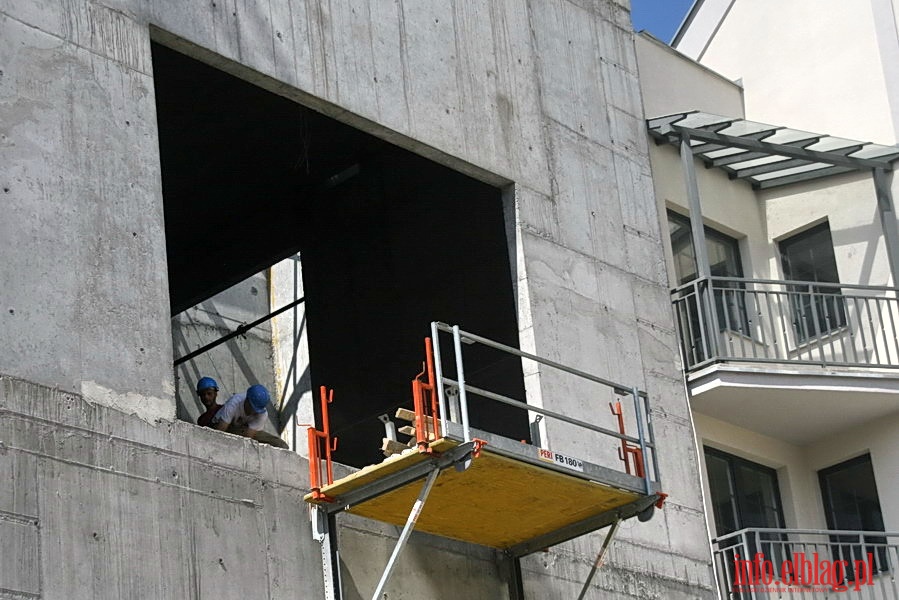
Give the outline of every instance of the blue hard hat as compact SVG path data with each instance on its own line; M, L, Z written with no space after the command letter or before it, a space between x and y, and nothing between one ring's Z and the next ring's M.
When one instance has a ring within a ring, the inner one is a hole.
M203 376L197 383L196 387L197 393L201 393L204 390L211 388L217 391L219 390L217 383L213 378Z
M263 385L255 384L248 388L246 395L246 398L256 413L261 413L265 412L270 399L269 392Z

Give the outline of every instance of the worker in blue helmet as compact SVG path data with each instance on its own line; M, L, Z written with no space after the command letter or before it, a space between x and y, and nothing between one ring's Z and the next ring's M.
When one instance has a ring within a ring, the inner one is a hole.
M222 407L217 402L217 396L219 389L217 382L212 377L204 376L197 382L196 391L200 401L205 408L205 412L198 417L197 422L198 426L212 427L212 421L216 413Z
M268 433L263 430L266 417L267 407L270 401L269 391L262 385L256 384L249 387L245 393L233 394L218 411L212 421L214 427L220 430L250 438L262 443L282 448L288 448L287 443L279 437Z

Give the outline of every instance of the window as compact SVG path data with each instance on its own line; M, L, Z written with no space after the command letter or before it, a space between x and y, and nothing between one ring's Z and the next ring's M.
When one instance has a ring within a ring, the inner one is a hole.
M773 469L706 446L704 450L714 520L718 537L747 528L784 528L784 521L777 476ZM744 560L760 552L779 566L791 551L783 533L759 532L744 536L736 536L717 544L721 552L716 559L723 572L730 573L735 560ZM733 589L728 597L741 599L750 597Z
M782 241L779 245L783 270L787 280L807 282L839 283L830 230L826 222ZM790 301L794 331L798 342L803 342L846 325L846 316L843 298L839 288L832 286L808 286L794 285L789 287L790 293Z
M834 530L873 531L884 531L884 524L870 454L862 456L819 471L819 480L826 519L828 528ZM878 536L864 536L864 541L873 545L862 548L858 536L831 536L831 541L834 545L834 554L845 560L864 560L868 552L873 554L879 570L884 570L888 567L885 546L874 546L874 544L886 544L886 539Z
M721 451L706 447L704 450L716 529L719 536L748 527L784 528L784 522L776 470Z
M742 282L724 281L713 281L715 311L719 330L737 331L746 336L750 335L749 322L745 305L744 286ZM689 218L668 210L667 214L676 278L680 286L697 279L697 266ZM737 240L712 228L704 227L705 241L712 277L743 278L741 257ZM707 345L702 339L698 306L700 299L688 294L686 300L679 304L677 317L685 356L689 366L707 359ZM701 314L708 324L705 331L711 331L711 320L704 309Z
M697 278L696 258L691 235L691 228L689 218L674 212L668 211L669 232L671 240L676 275L679 286ZM706 226L704 229L708 256L712 276L723 277L743 277L742 264L737 240L727 235Z

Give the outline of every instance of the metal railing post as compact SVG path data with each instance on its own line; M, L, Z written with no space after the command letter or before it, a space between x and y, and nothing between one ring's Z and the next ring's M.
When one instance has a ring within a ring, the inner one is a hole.
M721 329L717 316L717 307L714 290L714 280L710 277L706 279L705 289L706 305L708 309L708 313L704 317L707 321L708 325L707 329L711 329L711 333L709 337L711 355L707 358L721 358L721 353L719 346Z
M648 438L649 436L649 442L652 448L653 470L654 478L657 483L661 483L660 470L656 447L656 441L654 433L653 422L649 400L648 396L644 398L644 406L646 417Z
M438 336L439 333L436 322L431 322L431 335L433 347L435 374L435 382L432 383L436 386L438 401L438 405L440 414L439 417L441 422L440 431L445 432L447 416L445 395L441 354Z
M646 495L652 495L652 484L649 470L646 464L648 456L643 425L642 413L641 409L638 389L634 387L631 392L633 397L638 437L641 454L643 458L643 472L645 484L645 491Z
M454 325L452 329L453 335L456 365L459 390L459 396L461 412L461 422L463 430L463 441L467 442L471 441L466 389L462 359L461 337L459 327Z

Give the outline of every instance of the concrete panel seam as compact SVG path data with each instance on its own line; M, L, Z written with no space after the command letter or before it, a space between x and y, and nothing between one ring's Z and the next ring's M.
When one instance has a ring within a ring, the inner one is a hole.
M35 526L39 524L39 518L36 516L27 515L11 512L0 510L0 521L8 522L23 525L33 525Z
M593 139L582 132L578 131L550 116L545 115L546 122L577 137L579 141L603 148L610 151L621 151L621 146L614 144L606 144L600 141Z
M489 560L495 557L496 550L485 546L480 546L450 538L442 537L420 531L413 531L410 540L411 545L421 544L436 548L442 551L446 551L472 557L481 560ZM385 538L395 540L400 536L401 527L379 522L377 524L392 530L391 534L366 528L362 525L340 522L339 530L351 531L356 534L380 539ZM370 523L374 522L364 517L353 515L356 519L361 519Z
M144 75L148 77L152 77L150 70L143 70L135 67L115 58L103 54L91 48L71 40L60 37L39 27L20 20L5 12L0 9L0 15L23 26L60 41L75 48L82 50L99 58L113 62L128 70Z
M620 573L626 573L638 576L645 581L656 581L673 584L677 587L688 587L692 590L699 590L711 592L717 591L714 586L707 586L695 581L688 582L671 576L643 570L620 566L610 562L605 566L605 570L619 573L618 575L606 577L597 581L590 588L616 593L616 598L626 597L641 600L648 599L645 591L639 590L632 594L626 591L603 586L603 583L608 584L614 581L621 581L625 579ZM583 581L557 575L555 578L574 584L582 585ZM540 576L545 574L531 567L522 566L522 570ZM591 559L585 559L585 564ZM656 599L660 596L651 596ZM695 598L701 598L697 594Z
M667 291L670 289L665 285L663 285L656 281L645 277L637 273L622 269L620 265L616 265L605 261L597 257L582 253L583 256L591 256L596 262L604 267L614 270L624 275L633 279L650 285L654 287L662 288ZM572 252L578 252L577 250L568 248ZM648 324L652 322L643 320ZM660 327L655 324L656 329ZM674 332L674 328L669 331ZM624 225L622 226L626 228L628 226Z
M156 454L174 458L184 459L194 463L202 463L209 467L243 474L263 482L263 478L256 473L242 469L218 465L191 455L174 451L85 428L73 425L69 425L13 411L9 409L0 408L0 416L7 415L13 419L18 418L25 421L39 422L58 430L69 430L92 436L100 436L112 441L120 442L127 446L144 450ZM281 482L267 481L267 485L284 488L304 493L306 489ZM56 458L49 455L43 455L24 448L12 447L7 445L6 447L41 456L46 456L50 458ZM71 464L83 464L74 462Z
M638 316L636 318L636 322L657 331L663 332L672 336L676 336L676 332L674 328L670 328L660 325L656 322L647 320L647 319Z
M668 412L661 406L654 406L651 410L653 416L660 419L685 427L691 428L692 425L690 420L680 416Z
M546 103L541 74L541 55L538 50L537 35L534 25L534 16L531 1L526 1L527 21L529 32L530 49L533 57L532 63L532 79L534 83L537 103L543 122L540 127L542 134L544 148L546 151L548 174L550 181L551 200L558 196L558 184L556 170L549 165L554 152L554 145L552 137L549 133L548 128L550 120L546 112Z
M650 234L650 233L629 225L627 224L622 224L625 231L633 235L661 243L661 240L657 237Z
M607 264L598 259L596 256L577 249L568 247L557 241L550 238L546 238L538 233L536 231L533 235L538 238L545 239L553 244L564 250L565 252L580 256L590 261L598 263ZM532 232L523 228L525 233L531 234ZM640 276L628 273L630 275L636 278Z
M685 382L682 377L674 376L669 372L664 372L653 369L649 369L647 373L652 375L676 385L681 385Z
M0 588L0 600L13 600L40 599L42 595L37 593L24 592L1 587Z
M153 478L136 475L110 468L80 462L53 456L22 448L10 447L12 449L31 456L55 461L60 463L108 474L125 477L131 479L159 485L202 496L235 504L260 509L264 507L254 500L245 498L241 499L203 491L186 486L165 482L158 478Z

